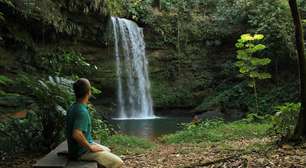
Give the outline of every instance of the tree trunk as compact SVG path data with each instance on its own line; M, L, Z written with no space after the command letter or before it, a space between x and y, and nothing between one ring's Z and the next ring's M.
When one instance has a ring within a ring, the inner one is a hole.
M300 12L299 12L296 0L289 0L289 4L294 23L295 29L296 47L298 54L299 69L300 85L300 95L301 107L298 120L296 126L294 133L294 138L306 137L306 108L305 110L306 104L306 70L305 65L304 48L304 44L303 25L302 27Z

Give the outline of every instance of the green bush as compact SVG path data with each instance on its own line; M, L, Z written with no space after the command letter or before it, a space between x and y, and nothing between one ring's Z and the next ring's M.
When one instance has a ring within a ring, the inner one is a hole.
M47 79L37 79L26 74L22 74L17 78L17 82L14 84L17 90L23 94L31 96L35 102L30 113L29 113L25 119L11 119L1 124L0 128L0 132L5 134L1 140L1 142L9 142L13 138L12 142L16 147L6 149L6 151L10 149L12 151L45 149L49 149L54 147L64 140L64 131L66 110L68 109L74 100L74 96L72 86L73 80L60 77L50 77ZM113 131L110 126L110 125L98 118L95 110L93 106L89 106L90 108L93 124L93 134L95 138L110 136ZM94 88L93 95L101 92Z
M44 149L40 149L37 147L43 147L43 142L44 140L42 136L42 124L38 116L35 112L32 111L27 114L26 118L22 119L20 119L12 118L0 123L0 151L9 152L28 150L37 150L41 151Z
M63 129L64 127L66 111L72 103L73 99L72 80L64 78L56 77L50 77L46 80L38 80L30 77L26 75L21 75L20 78L19 88L25 91L27 95L31 95L36 103L37 107L35 111L39 119L39 121L42 126L42 136L44 140L44 145L51 148L58 144L64 137Z
M276 112L272 119L273 126L272 133L277 135L284 139L291 137L293 136L295 126L297 122L298 116L301 106L301 104L299 103L284 103L284 104L276 106L275 108Z

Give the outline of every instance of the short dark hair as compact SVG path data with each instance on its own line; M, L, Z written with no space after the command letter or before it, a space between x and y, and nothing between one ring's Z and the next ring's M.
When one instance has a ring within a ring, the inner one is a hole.
M73 85L73 89L75 94L76 99L80 99L85 97L89 92L91 88L91 86L89 80L84 78L80 78L80 79L76 81Z

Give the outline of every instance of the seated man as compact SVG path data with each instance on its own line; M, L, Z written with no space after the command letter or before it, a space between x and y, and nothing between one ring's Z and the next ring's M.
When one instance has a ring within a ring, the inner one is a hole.
M87 104L90 96L91 96L91 87L90 83L87 79L81 78L73 84L73 89L76 97L76 101L70 108L67 113L66 124L66 135L68 143L68 151L70 158L83 160L90 161L97 161L99 165L108 168L119 168L123 166L123 161L119 157L114 154L110 152L110 149L106 147L96 143L94 143L91 134L91 120L89 112L87 108Z

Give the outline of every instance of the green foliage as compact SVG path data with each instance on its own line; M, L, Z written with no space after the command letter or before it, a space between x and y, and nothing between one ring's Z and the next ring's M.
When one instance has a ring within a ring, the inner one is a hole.
M136 137L121 135L116 135L109 137L106 141L102 141L102 144L105 144L109 146L115 152L113 153L124 154L139 154L143 153L147 150L151 149L155 147L155 144L146 139L144 139Z
M26 95L32 95L37 105L37 109L35 111L41 123L42 127L42 136L44 139L44 145L51 148L58 144L64 137L63 131L64 125L64 116L66 115L66 111L72 103L73 99L72 81L64 78L56 77L51 77L47 80L38 80L34 78L30 78L26 75L20 75L20 81L19 88L29 93Z
M302 12L306 12L306 1L304 0L297 0L297 2Z
M127 8L129 16L129 18L133 18L131 19L138 21L145 23L150 23L151 18L153 14L152 13L151 0L132 0L127 3Z
M243 112L252 112L256 111L255 97L254 95L248 86L246 81L236 84L230 84L226 83L216 88L215 92L216 93L206 97L194 110L201 111L207 111L215 108L222 107L227 110L232 109L237 109ZM266 86L259 90L258 95L261 98L258 100L259 108L259 114L262 115L271 114L272 116L275 112L274 106L287 102L294 101L298 101L298 90L294 88L298 88L298 83L293 83L285 82L277 86L273 85L269 86L264 83Z
M248 22L250 27L251 32L264 34L266 37L267 51L271 59L282 59L287 62L288 55L293 55L295 48L294 49L293 32L294 28L293 27L291 14L289 8L288 2L281 0L258 0L254 1L252 0L248 0L247 14L248 18Z
M26 118L22 119L18 119L12 118L3 122L0 123L0 143L1 141L0 149L1 151L10 152L16 151L31 150L37 150L42 151L42 149L38 149L38 147L43 147L43 142L44 140L42 136L42 124L37 114L33 112L28 112Z
M274 127L271 130L272 133L277 135L284 139L292 137L292 136L294 132L295 126L297 122L298 116L301 106L301 104L299 103L284 103L284 104L276 106L275 109L276 110L276 114L273 116L272 121Z
M100 118L96 110L92 104L89 104L89 110L91 114L92 126L92 135L94 139L99 139L103 142L104 141L113 134L115 133L115 132L112 126L104 119L100 119Z
M64 127L64 117L69 106L73 99L71 84L72 81L64 78L54 77L49 77L49 79L38 80L26 74L20 74L14 83L16 91L25 95L31 96L36 103L31 107L31 111L27 113L27 117L20 119L14 118L6 120L0 125L0 131L2 135L1 141L9 144L8 148L0 147L9 152L25 150L43 150L52 148L64 139L63 129Z
M156 107L171 107L188 106L192 106L194 102L192 102L192 91L188 88L187 88L182 85L172 86L168 83L167 83L160 81L153 81L155 80L151 81L152 85L152 96L154 100L154 103Z
M82 76L89 74L97 70L97 66L89 64L81 54L77 52L71 51L57 51L59 52L54 51L56 52L51 52L41 53L41 55L40 56L36 58L36 63L39 68L43 69L47 73L51 75L62 76L71 76L75 75Z
M125 3L121 0L106 0L106 2L109 12L110 10L111 16L123 16L127 15L127 13L126 15L127 11L125 7L126 7L126 3Z
M217 25L219 29L223 29L219 26L228 26L230 27L236 24L242 23L245 21L247 14L247 10L246 10L248 2L247 1L247 0L242 1L220 0L216 2L216 13L213 15L216 17L216 21L219 23Z
M232 86L233 85L228 85L224 88L218 89L214 95L206 97L202 102L202 103L198 105L195 109L195 110L200 111L207 111L207 110L216 108L221 107L225 109L234 109L249 110L247 109L242 109L243 107L248 106L247 101L246 99L251 98L246 88L246 84L247 83L243 82L242 83ZM248 111L244 111L242 112L246 112Z
M260 115L255 113L251 113L249 114L245 117L245 118L241 120L242 122L251 123L266 123L267 121L271 121L271 115L268 114L263 116L264 115Z
M237 140L242 138L242 137L247 139L257 137L262 137L266 135L266 131L272 126L268 123L252 123L254 122L249 123L245 121L239 121L228 123L223 122L225 121L219 120L209 120L204 122L193 124L195 123L186 124L183 130L176 133L164 136L161 139L163 142L172 144L183 143L190 143L213 142L221 142L229 140Z
M246 20L245 3L241 1L223 0L216 1L210 0L205 1L195 0L161 0L162 11L157 12L153 12L153 17L149 23L150 27L157 33L162 34L163 41L167 44L175 45L179 42L180 48L184 48L184 46L190 42L213 40L218 40L230 38L236 31L236 27L244 20Z

